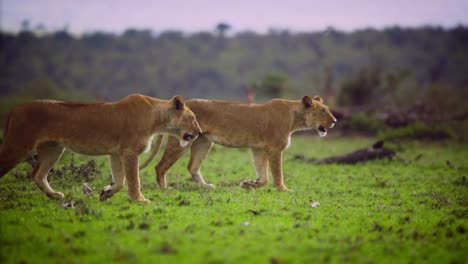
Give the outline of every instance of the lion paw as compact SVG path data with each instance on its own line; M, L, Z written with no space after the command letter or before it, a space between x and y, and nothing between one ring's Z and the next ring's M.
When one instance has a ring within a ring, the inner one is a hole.
M255 180L243 180L242 182L241 180L240 187L247 189L256 188L257 186L257 181Z
M294 192L294 191L287 188L287 187L283 185L275 188L279 191L290 192Z
M201 184L202 187L209 189L215 189L216 188L214 184L204 183L206 184Z
M159 187L161 189L168 189L172 188L170 187L164 182L165 183L158 182L157 186L156 184L157 189Z
M103 201L108 199L113 196L111 185L107 185L109 186L105 186L100 194L100 201Z
M47 196L53 199L55 199L60 200L64 198L64 194L60 192L52 192L54 193L47 194Z
M140 198L133 200L137 202L147 203L151 203L151 202L150 200L145 198L146 197L140 196Z
M166 186L156 185L156 189L157 188L164 190L169 190L174 188L170 186Z

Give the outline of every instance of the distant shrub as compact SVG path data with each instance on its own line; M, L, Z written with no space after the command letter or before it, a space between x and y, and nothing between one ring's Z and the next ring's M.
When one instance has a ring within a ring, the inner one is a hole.
M463 141L467 141L468 139L468 119L460 121L451 121L443 124L446 126L456 133L456 138L459 140Z
M381 130L383 130L385 126L384 122L375 118L369 116L363 113L356 113L350 117L340 120L339 125L340 128L347 132L354 132L362 134L370 135L374 135Z
M342 83L340 91L338 95L338 103L341 105L347 105L360 106L365 105L371 102L373 98L375 90L379 88L381 83L380 76L380 72L375 69L362 69L359 74L350 78L346 80Z
M264 96L274 98L284 98L288 90L289 89L287 85L288 81L288 76L285 74L277 72L272 72L274 73L269 73L263 77L263 79L260 84L260 87L256 88L258 89L260 93L264 93Z
M390 140L413 139L424 139L439 140L443 139L456 138L456 134L454 132L450 127L444 126L438 126L425 124L420 122L416 122L407 126L398 128L390 129L382 131L378 134L378 137L384 140Z

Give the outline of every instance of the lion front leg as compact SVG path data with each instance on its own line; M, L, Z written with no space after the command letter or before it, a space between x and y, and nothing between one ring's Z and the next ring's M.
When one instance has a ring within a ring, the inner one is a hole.
M125 175L122 163L119 155L111 155L109 159L111 167L112 177L112 183L109 185L105 186L100 195L100 200L103 201L111 197L116 193L121 190L125 182Z
M139 175L139 168L138 164L139 160L138 154L134 153L126 153L121 156L122 165L124 169L126 181L127 181L129 194L132 200L136 201L147 202L151 202L145 198L141 192L140 182Z
M268 160L270 168L270 169L272 173L274 184L277 190L282 191L289 191L289 189L284 185L282 167L282 151L274 151L268 153Z
M240 186L247 189L254 188L258 188L263 186L267 184L268 182L268 160L266 152L264 150L260 150L252 149L251 154L252 152L252 159L255 167L257 179L255 180L245 180L241 181Z

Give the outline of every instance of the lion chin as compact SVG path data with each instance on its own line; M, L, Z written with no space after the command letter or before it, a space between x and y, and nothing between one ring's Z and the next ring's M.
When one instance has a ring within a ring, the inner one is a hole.
M319 137L325 137L327 135L327 131L322 132L324 131L318 131Z
M180 146L183 147L187 146L189 142L190 141L188 141L181 139L179 141Z
M317 129L317 131L320 137L325 137L327 134L327 130L324 126L320 125L319 125Z

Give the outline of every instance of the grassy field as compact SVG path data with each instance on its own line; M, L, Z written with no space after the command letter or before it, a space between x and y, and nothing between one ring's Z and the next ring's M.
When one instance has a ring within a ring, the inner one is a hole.
M109 183L109 171L106 157L95 158L99 175L83 172L81 176L68 172L63 176L52 176L50 181L55 190L65 192L65 201L55 201L47 198L27 177L30 167L26 162L0 180L0 263L101 263L114 262L153 263L160 261L167 263L425 263L468 263L468 144L453 141L435 142L406 142L391 146L398 151L397 159L390 161L384 160L355 165L312 165L293 158L296 153L315 158L344 153L373 144L374 138L330 138L295 137L284 158L285 184L295 192L283 193L277 192L270 183L264 188L249 191L239 188L240 180L255 178L248 150L223 148L217 145L203 165L204 178L218 187L212 191L201 189L190 181L186 168L188 154L170 170L167 181L174 189L162 190L155 187L155 174L151 166L141 173L144 195L151 200L151 205L130 202L125 188L105 203L99 201L100 190ZM56 167L68 166L72 159L76 166L90 161L89 157L67 154ZM81 184L86 181L95 191L90 195L83 194ZM62 209L62 203L75 200L75 208ZM310 207L314 201L321 203L319 208Z

